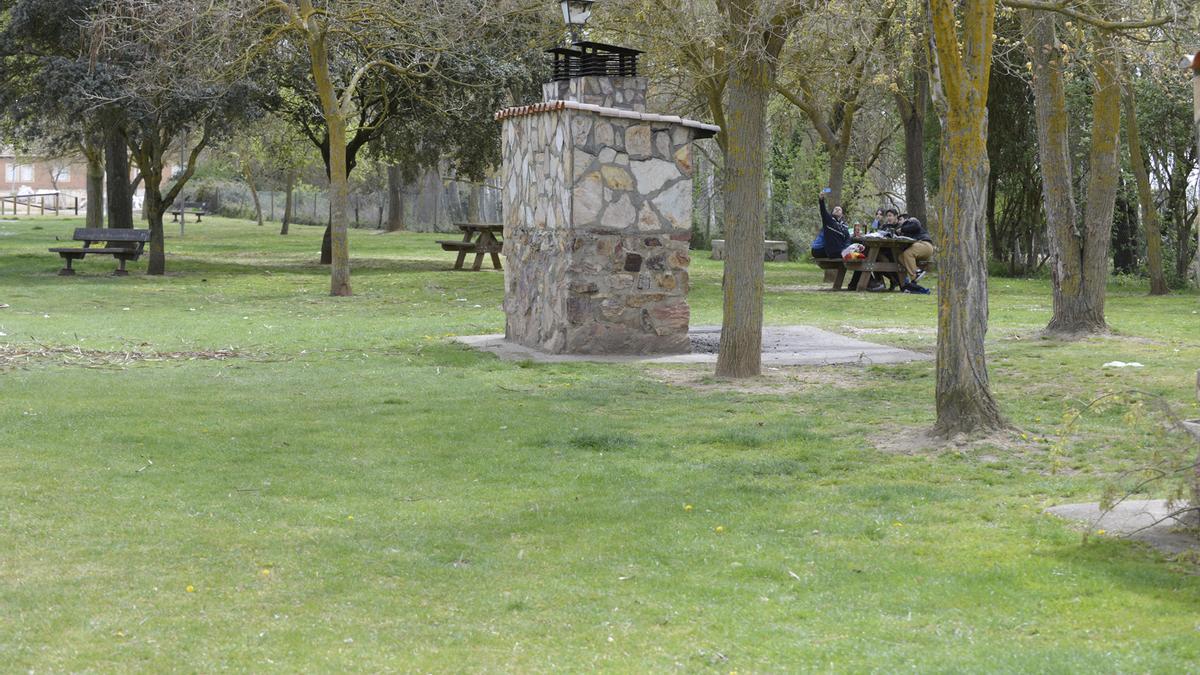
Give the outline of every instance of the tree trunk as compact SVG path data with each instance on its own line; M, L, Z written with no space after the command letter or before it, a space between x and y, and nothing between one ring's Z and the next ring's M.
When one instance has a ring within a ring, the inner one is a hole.
M909 214L925 224L929 224L927 208L924 157L925 133L925 115L904 121L905 141L905 164L906 208Z
M997 231L996 212L997 197L996 193L997 183L997 176L989 171L989 176L987 184L987 201L986 212L987 238L991 246L993 259L999 261L1004 260L1003 242L999 232Z
M987 105L995 7L990 0L968 0L963 11L966 17L957 23L953 4L948 0L930 0L930 12L935 60L934 88L942 122L940 212L936 237L938 269L938 320L936 404L937 416L933 434L943 437L1002 428L1007 426L990 391L985 346L988 318L987 270L985 240L986 196L989 173L987 149ZM961 38L957 26L962 25Z
M1102 235L1090 234L1109 190L1104 181L1112 181L1111 198L1115 202L1115 169L1107 176L1099 175L1111 165L1105 153L1115 151L1116 141L1105 136L1113 131L1106 127L1114 113L1119 127L1119 101L1111 100L1111 90L1099 85L1093 94L1095 122L1102 126L1094 129L1088 210L1083 233L1077 230L1075 202L1068 131L1069 118L1064 87L1065 61L1057 39L1054 13L1022 10L1020 16L1033 67L1033 86L1050 259L1053 294L1053 315L1046 332L1067 337L1106 331L1102 297L1107 280L1108 246L1111 236L1113 201L1108 201L1107 218ZM1097 263L1088 257L1102 249L1104 254L1101 277L1096 282L1090 278ZM1097 77L1103 71L1111 71L1097 63ZM1110 113L1102 110L1105 105L1114 107ZM1103 244L1092 240L1102 238Z
M1177 162L1170 172L1168 199L1168 210L1175 253L1174 265L1176 276L1181 279L1186 278L1193 253L1188 243L1192 234L1188 213L1189 189L1192 168L1187 162Z
M264 223L260 198L254 177L247 162L242 160L241 165L241 172L251 196L254 206L257 225L261 227Z
M104 162L104 148L102 144L85 144L84 152L87 163L86 188L86 228L104 228L104 209L105 205L104 188L105 169Z
M986 150L986 121L950 118L944 127L941 165L941 209L939 220L943 225L937 232L938 283L937 416L935 433L948 437L957 433L1000 428L1005 425L991 392L985 354L985 339L988 321L987 267L984 240L986 197L989 168Z
M928 226L924 161L925 143L925 128L927 115L929 94L929 79L925 64L916 62L913 67L911 101L905 100L898 101L905 135L905 195L907 212ZM914 49L917 54L924 55L926 50ZM924 58L915 54L914 58ZM899 100L904 98L898 94Z
M332 265L333 260L332 241L332 225L331 221L323 232L321 249L320 253L319 264L326 265Z
M751 54L730 69L724 145L725 169L726 256L723 286L723 316L716 373L720 377L752 377L760 374L762 341L765 215L765 153L767 105L774 76L770 63Z
M1120 57L1115 37L1110 32L1098 32L1092 42L1094 52L1093 67L1096 83L1092 98L1093 104L1091 151L1089 157L1089 176L1084 214L1083 265L1082 293L1071 301L1072 308L1065 307L1057 327L1053 318L1048 329L1052 332L1073 334L1106 332L1105 308L1114 217L1120 171L1120 137L1121 115Z
M480 185L476 183L470 183L468 187L467 204L467 220L471 223L483 223L481 205L481 195L482 189Z
M1154 203L1151 185L1140 138L1140 129L1137 116L1136 95L1133 83L1127 80L1123 100L1126 119L1126 126L1131 168L1136 180L1141 215L1147 247L1147 263L1150 279L1150 295L1166 295L1168 290L1163 269L1161 224L1158 212Z
M844 187L845 170L847 163L849 148L841 145L832 145L827 147L830 157L830 169L828 186L831 190L828 201L830 210L836 205L843 205L842 195Z
M293 214L294 189L296 177L296 170L288 170L286 179L285 198L284 211L282 219L280 234L286 236L289 232L289 227Z
M417 201L416 210L419 215L414 214L414 219L426 225L435 232L438 228L440 217L440 202L443 186L439 170L436 166L428 170L421 179L421 191Z
M1137 253L1138 213L1136 205L1128 199L1128 190L1123 179L1118 190L1113 228L1112 259L1114 271L1121 274L1132 274L1136 272L1138 258Z
M165 271L165 257L163 213L165 207L158 182L152 178L145 179L144 201L143 206L151 234L149 259L147 267L147 275L163 275Z
M130 168L125 130L115 127L107 131L105 139L105 167L107 176L106 187L107 194L108 224L110 228L132 229L134 226L132 200L133 194L130 183Z
M393 165L387 167L388 197L388 207L386 231L391 232L404 230L404 209L403 192L404 182L401 167Z
M347 225L349 210L349 192L346 147L346 113L342 109L331 78L324 32L314 28L308 32L308 45L314 82L322 104L329 140L329 188L330 210L326 237L331 267L330 294L334 296L351 296ZM324 262L326 248L323 243L322 258Z

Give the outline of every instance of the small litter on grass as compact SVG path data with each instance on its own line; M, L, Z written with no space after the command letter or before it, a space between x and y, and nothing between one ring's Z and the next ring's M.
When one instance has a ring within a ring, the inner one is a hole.
M1110 361L1102 365L1103 368L1125 368L1129 367L1134 368L1140 368L1144 367L1142 363L1134 362Z

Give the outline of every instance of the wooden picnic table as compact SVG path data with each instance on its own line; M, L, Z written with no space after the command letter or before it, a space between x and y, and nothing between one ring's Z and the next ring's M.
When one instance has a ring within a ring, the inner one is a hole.
M823 269L837 270L833 282L833 290L842 290L846 272L862 272L855 288L849 290L866 291L873 273L904 275L905 271L899 261L899 253L915 242L913 238L899 236L890 238L878 237L853 237L851 242L862 244L867 250L866 259L858 261L844 261L840 259L817 259L818 265ZM891 260L880 260L880 253L886 250L891 252Z
M474 253L475 257L471 270L480 271L484 255L490 255L494 269L501 270L502 268L498 255L502 248L502 241L495 236L503 232L503 225L495 224L455 223L456 227L463 232L463 239L459 241L438 240L443 250L458 252L457 258L453 269L462 270L467 253Z

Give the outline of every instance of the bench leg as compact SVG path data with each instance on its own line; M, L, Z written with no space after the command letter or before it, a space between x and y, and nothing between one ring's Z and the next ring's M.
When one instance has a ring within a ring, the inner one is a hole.
M454 269L458 270L462 269L464 264L467 251L465 250L459 250L454 267Z
M841 290L844 282L846 272L846 268L844 266L837 269L835 278L833 284L833 290Z
M497 252L491 252L491 257L494 269L499 270L503 269Z
M114 276L128 276L128 272L126 269L126 265L127 259L123 257L119 257L119 265L118 269L114 270L112 274Z
M481 267L482 261L486 253L482 251L477 251L474 260L472 267L472 271L480 271Z
M74 258L69 256L64 256L65 263L65 267L58 272L58 276L72 276L76 274L72 266Z

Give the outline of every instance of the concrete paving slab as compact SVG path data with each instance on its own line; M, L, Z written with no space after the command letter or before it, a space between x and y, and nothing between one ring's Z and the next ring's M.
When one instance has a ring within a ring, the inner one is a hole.
M764 365L787 366L795 365L866 364L897 363L933 360L931 355L863 341L808 326L774 326L764 328L762 361ZM716 362L720 335L720 326L697 326L689 331L693 351L689 354L632 356L547 354L534 349L506 341L502 335L459 336L454 340L477 349L495 354L503 360L526 360L545 363L570 362L583 362L679 364L704 364Z
M1127 536L1131 539L1142 541L1167 552L1176 553L1199 547L1200 541L1194 533L1186 529L1196 521L1169 516L1187 505L1175 503L1174 508L1169 507L1167 500L1125 500L1105 514L1097 503L1066 504L1045 509L1047 513L1069 520L1085 524L1093 530L1104 530L1107 536Z

